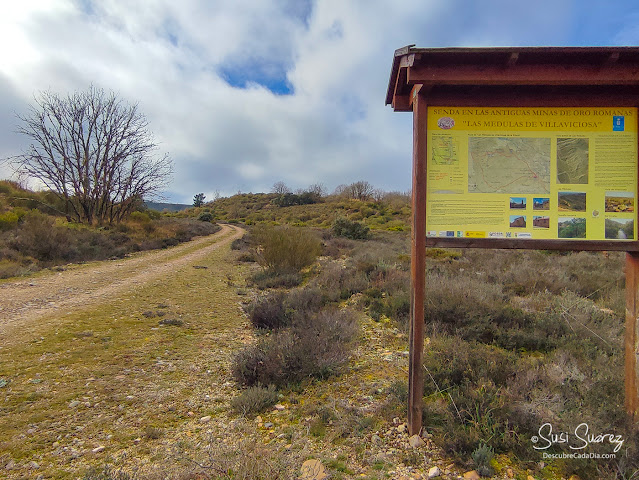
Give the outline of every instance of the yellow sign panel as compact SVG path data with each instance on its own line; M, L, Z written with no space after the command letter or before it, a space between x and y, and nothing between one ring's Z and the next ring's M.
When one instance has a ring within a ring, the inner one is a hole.
M601 240L630 241L637 240L637 108L540 108L428 107L428 127L427 228L429 237Z

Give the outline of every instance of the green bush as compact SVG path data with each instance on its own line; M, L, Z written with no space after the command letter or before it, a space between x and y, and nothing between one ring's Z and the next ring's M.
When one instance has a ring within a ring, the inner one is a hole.
M213 219L213 215L209 212L203 212L201 213L200 213L197 219L200 221L205 222L211 222Z
M0 231L6 231L17 227L19 221L23 218L26 213L23 209L14 209L13 210L0 214Z
M370 231L369 227L360 222L349 220L345 218L337 218L332 225L332 231L336 236L345 237L351 239L368 239L370 236Z
M321 243L318 238L306 229L290 227L265 227L254 230L253 235L258 246L257 257L258 263L268 270L276 272L297 272L303 268L312 264L321 252Z
M482 476L488 477L492 476L494 472L491 466L491 462L494 456L494 451L491 447L484 443L481 443L479 447L472 452L471 456L478 472Z
M245 416L254 415L263 411L276 404L278 400L278 394L273 386L266 388L258 385L247 388L239 396L235 397L231 400L231 408L237 413Z
M151 217L148 212L136 211L135 211L130 214L129 219L134 222L143 224L147 224L151 222Z

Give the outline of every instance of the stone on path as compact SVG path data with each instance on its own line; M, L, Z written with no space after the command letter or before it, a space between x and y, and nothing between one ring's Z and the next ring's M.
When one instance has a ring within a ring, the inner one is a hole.
M480 476L477 471L473 470L465 473L464 472L463 478L466 480L480 480L481 477Z
M301 475L299 480L325 480L328 476L325 471L324 467L320 461L316 459L312 459L304 462L301 468Z
M439 467L435 466L429 469L428 476L429 479L435 478L441 475L441 471L440 471Z
M425 443L419 435L415 434L416 435L411 436L408 441L411 447L415 448L419 448L425 445Z

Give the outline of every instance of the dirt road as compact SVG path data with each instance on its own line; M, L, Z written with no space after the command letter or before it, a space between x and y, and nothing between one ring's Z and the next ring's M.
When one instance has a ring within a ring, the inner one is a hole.
M184 265L193 264L211 252L242 236L244 230L236 226L224 225L219 232L166 250L144 252L128 258L82 265L74 265L61 272L51 272L27 279L0 285L0 345L8 337L11 332L26 326L35 321L42 322L62 312L66 313L108 301L121 293L134 289L160 277Z

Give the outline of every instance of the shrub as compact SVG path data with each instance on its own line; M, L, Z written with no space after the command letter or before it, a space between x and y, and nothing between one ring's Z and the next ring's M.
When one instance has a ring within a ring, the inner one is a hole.
M266 388L258 385L247 388L239 396L235 397L231 400L231 408L238 414L246 416L257 414L276 404L278 400L278 394L273 386Z
M313 263L321 251L321 244L318 238L307 230L301 228L285 227L265 227L254 231L254 235L259 247L257 254L258 263L269 270L277 272L296 272Z
M249 306L249 316L252 323L256 328L265 329L277 329L286 326L290 323L290 318L285 309L284 304L284 295L281 293L272 293L270 295L256 299Z
M24 263L16 261L11 259L5 258L0 258L0 279L3 279L27 274L38 270L38 267L32 263Z
M243 237L235 239L231 242L230 248L233 250L244 250L249 246L249 242L247 238L247 235L244 235Z
M102 468L93 467L83 476L83 480L134 480L137 476L131 476L119 469L115 469L107 465Z
M272 203L278 206L282 207L286 207L296 205L307 205L316 203L320 201L320 197L312 192L303 192L299 194L288 193L284 193L279 195L272 200Z
M237 261L239 262L252 263L256 262L256 259L254 254L250 253L243 253L239 255L238 254Z
M24 216L24 212L17 209L0 214L0 231L4 231L12 229L17 227L19 220Z
M299 317L290 328L277 331L266 337L262 337L258 343L239 352L233 363L233 375L238 383L250 386L262 384L285 386L311 377L324 378L334 373L348 358L353 341L357 332L357 323L352 313L347 311L324 311L314 315Z
M291 288L300 285L302 281L301 275L297 273L283 273L268 271L263 271L257 273L250 278L250 282L262 290L270 288Z
M197 219L200 221L205 222L211 222L213 219L213 215L209 212L203 212L201 213L200 213Z
M293 289L286 297L284 301L285 307L299 315L311 312L318 312L327 302L327 298L319 288L311 287Z
M71 240L69 231L65 228L56 226L53 218L36 211L32 211L26 215L23 222L17 230L10 244L15 249L19 251L24 255L31 256L39 260L47 262L60 259L65 260L71 260L75 255L75 250Z
M330 301L336 301L340 299L348 299L352 295L365 290L368 285L368 281L364 273L358 271L351 266L344 266L334 263L322 264L322 269L319 276L312 283L319 288Z
M370 235L370 231L369 227L360 222L349 220L345 218L337 218L333 224L332 229L333 233L337 236L344 237L351 239L368 239Z
M133 222L139 223L142 224L147 224L151 222L151 218L149 214L147 212L135 211L130 214L129 219Z
M494 451L491 447L484 443L481 443L479 447L472 452L471 456L479 474L482 476L492 476L494 472L490 464L494 456Z

